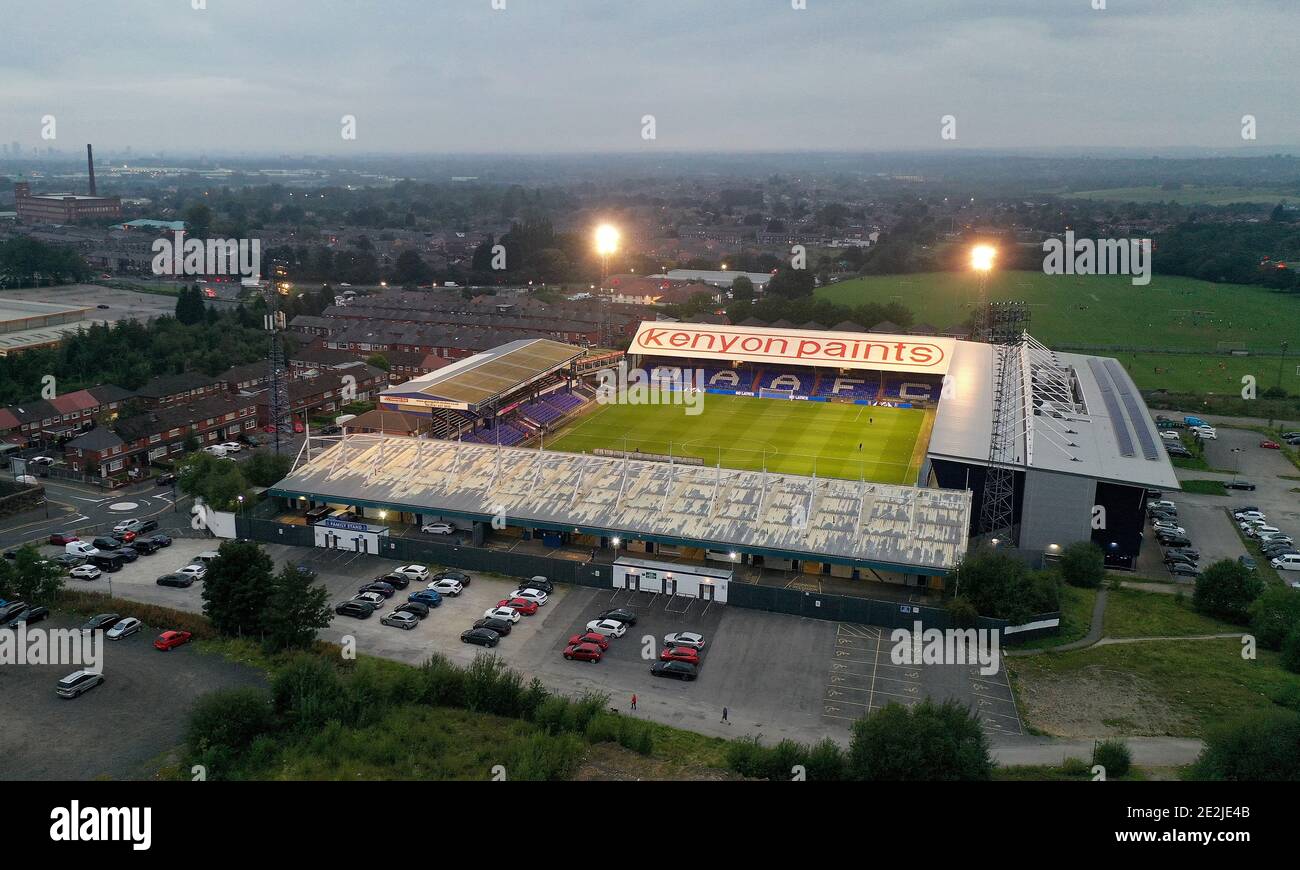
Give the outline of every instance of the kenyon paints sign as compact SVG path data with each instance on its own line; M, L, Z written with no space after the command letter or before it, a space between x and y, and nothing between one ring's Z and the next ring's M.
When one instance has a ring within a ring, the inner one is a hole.
M943 338L757 328L702 324L667 324L643 321L631 344L628 353L656 356L831 366L843 369L871 369L942 374L947 372L955 343L953 339Z

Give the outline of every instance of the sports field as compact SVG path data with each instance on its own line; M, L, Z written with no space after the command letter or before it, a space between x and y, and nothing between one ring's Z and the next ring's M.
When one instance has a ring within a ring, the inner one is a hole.
M585 416L546 441L547 449L581 453L603 448L697 457L708 465L799 474L869 480L886 483L915 483L924 449L923 429L927 438L933 413L922 410L705 394L700 414L688 417L681 406L609 404Z

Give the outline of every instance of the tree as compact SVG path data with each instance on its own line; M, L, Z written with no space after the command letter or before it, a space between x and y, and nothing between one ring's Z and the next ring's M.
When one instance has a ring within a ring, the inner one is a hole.
M49 604L56 598L64 583L64 574L57 564L44 559L34 545L27 544L19 549L14 559L10 578L4 583L17 599L25 601L30 604Z
M197 203L185 209L184 218L189 236L200 239L206 239L210 231L212 222L212 211L206 204Z
M274 578L272 591L267 604L262 629L266 646L274 652L292 648L307 648L311 646L318 630L328 627L333 617L328 590L323 586L314 584L314 574L287 563Z
M910 707L893 703L853 723L848 760L849 779L868 781L977 781L990 779L993 767L989 752L989 742L977 716L968 708L952 700L938 704L928 699Z
M958 569L955 587L958 595L969 599L980 615L1007 620L1014 624L1022 624L1036 614L1059 610L1059 588L1055 577L1045 572L1031 572L1024 562L1004 552L987 548L982 548L964 558Z
M1213 727L1206 736L1205 747L1192 770L1197 779L1248 782L1273 781L1300 781L1300 717L1289 711L1270 711L1266 713L1257 713Z
M366 361L369 365L387 372L391 370L391 366L387 358L381 353L376 353L368 357Z
M405 249L399 254L394 267L394 279L404 286L413 286L431 281L432 271L415 250L411 249Z
M1224 559L1211 565L1197 578L1193 598L1193 605L1198 612L1243 625L1249 621L1251 604L1258 598L1264 587L1263 581L1247 568L1234 561Z
M182 491L199 499L215 510L235 510L239 503L239 496L246 493L248 484L243 472L237 463L215 457L203 452L193 452L181 462L178 469L178 482Z
M781 267L767 284L766 293L791 299L812 296L815 289L815 277L810 270Z
M740 275L735 278L732 283L730 288L732 297L735 301L752 301L755 297L755 292L753 283L746 275Z
M247 480L255 486L266 487L272 486L287 476L292 466L292 459L287 455L279 454L266 450L256 450L244 464L244 474Z
M274 590L272 579L273 562L260 545L250 541L227 540L220 545L218 557L209 564L202 591L203 611L217 632L230 636L259 635L263 632L265 612Z
M1294 628L1300 625L1300 591L1284 586L1274 586L1265 590L1250 606L1250 632L1255 635L1260 646L1273 650L1280 650L1284 641Z
M1100 548L1090 541L1080 541L1066 546L1061 554L1059 565L1062 578L1065 582L1073 586L1085 588L1099 588L1105 577L1104 554Z

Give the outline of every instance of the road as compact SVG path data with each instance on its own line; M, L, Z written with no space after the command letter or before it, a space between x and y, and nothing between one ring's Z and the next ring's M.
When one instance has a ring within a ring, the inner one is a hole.
M0 520L0 547L7 549L30 542L45 542L52 533L79 530L104 532L123 519L130 517L157 518L162 529L189 525L189 498L169 487L161 487L148 483L112 491L105 491L89 486L46 478L42 483L46 490L48 510L40 509L9 517Z

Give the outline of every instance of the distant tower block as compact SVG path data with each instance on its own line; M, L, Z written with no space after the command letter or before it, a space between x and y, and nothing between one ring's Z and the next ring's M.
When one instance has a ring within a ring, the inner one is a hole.
M93 158L93 146L88 143L86 147L87 155L89 178L89 195L93 197L97 195L95 173Z

